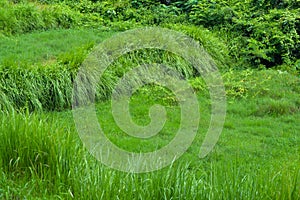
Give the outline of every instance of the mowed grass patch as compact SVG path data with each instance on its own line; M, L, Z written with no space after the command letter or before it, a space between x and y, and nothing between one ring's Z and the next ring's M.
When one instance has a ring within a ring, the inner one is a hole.
M60 55L91 43L93 44L97 44L115 33L111 31L104 31L101 29L58 29L56 30L51 30L43 32L38 31L31 33L26 34L7 37L0 37L0 63L7 65L13 63L17 63L22 65L23 63L34 64L41 63L54 62Z

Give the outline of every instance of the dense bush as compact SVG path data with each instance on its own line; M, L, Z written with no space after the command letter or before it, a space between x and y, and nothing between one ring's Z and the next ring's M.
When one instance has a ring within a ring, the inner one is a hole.
M238 56L242 59L254 66L261 65L268 67L273 67L277 65L290 64L296 60L300 55L298 50L300 46L300 37L299 33L300 29L297 25L299 18L296 13L288 11L278 10L272 10L268 13L256 18L240 20L235 20L235 24L229 30L233 31L243 36L239 38L245 40L245 44L239 47L242 49ZM234 45L239 45L235 43Z
M189 15L191 22L198 25L202 25L213 30L221 30L223 37L227 38L228 43L232 56L242 61L242 65L247 66L258 67L262 66L268 68L284 64L288 65L292 65L296 60L300 58L299 50L300 40L300 20L299 9L293 9L296 5L295 1L271 0L251 1L245 2L216 0L217 1L200 1L193 8Z

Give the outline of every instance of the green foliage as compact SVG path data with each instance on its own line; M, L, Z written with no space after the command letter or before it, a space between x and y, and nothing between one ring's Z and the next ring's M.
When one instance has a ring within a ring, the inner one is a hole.
M71 8L79 12L88 16L92 15L103 20L102 23L109 26L117 23L117 22L124 23L129 22L133 27L135 24L152 25L157 25L162 23L175 21L179 21L180 17L179 15L179 11L176 7L172 6L169 7L164 5L157 2L153 3L153 1L115 1L98 1L94 2L89 0L85 0L77 3L70 2L66 2Z
M182 11L186 13L190 12L192 10L193 6L197 4L198 2L198 0L194 0L182 1L184 0L178 1L179 0L172 1L170 0L171 4L177 7Z
M272 116L277 117L282 116L293 115L300 112L300 89L299 87L300 81L299 77L290 74L285 71L275 70L230 70L222 74L224 84L227 98L229 104L244 100L247 102L249 108L245 110L241 108L237 112L241 114L243 110L245 116L254 116L261 117ZM189 81L194 90L207 97L209 92L204 80L200 77L196 77Z
M11 4L7 3L0 7L0 34L7 35L24 33L31 32L35 30L45 30L53 28L68 28L80 25L80 14L70 9L69 7L62 4L60 5L42 5L31 3L24 2L26 3Z
M296 0L297 1L291 0L262 0L254 1L256 0L251 0L250 3L251 7L252 5L254 9L265 10L277 9L294 8L299 8L300 2Z
M247 41L239 47L242 48L240 55L239 54L240 58L254 66L263 65L267 67L273 67L277 65L290 64L295 61L296 58L299 58L300 53L296 50L299 48L300 44L299 28L297 26L297 16L296 12L287 11L279 10L271 10L268 14L255 18L246 20L236 20L237 23L233 30L237 30L241 31L246 30L241 38Z
M175 68L183 77L188 78L199 99L201 114L200 129L192 145L183 156L170 167L157 172L142 174L128 174L109 169L102 165L89 154L78 137L70 111L73 80L80 65L94 45L112 34L86 31L36 32L28 35L1 38L0 91L0 199L183 199L300 199L299 143L300 95L300 80L296 71L300 69L299 46L299 1L285 0L265 0L241 2L237 0L160 1L146 0L140 1L38 0L34 1L20 0L4 1L0 2L0 37L31 32L38 30L59 29L82 26L96 28L104 25L112 29L123 30L141 26L158 25L180 31L196 39L212 56L221 70L227 95L228 110L224 129L219 141L213 152L204 159L199 160L198 155L200 146L211 116L210 109L209 93L205 83L184 59L171 53L158 50L142 50L129 53L116 60L105 72L98 84L96 95L97 99L106 100L119 79L132 68L145 63L161 63ZM166 107L169 121L155 139L139 141L135 138L118 137L125 134L117 128L110 109L111 103L105 100L96 105L98 117L109 138L122 147L130 151L151 151L169 143L180 124L180 113L177 100L172 92L160 86L153 84L140 89L131 98L130 106L135 122L142 124L149 124L148 112L151 105L159 103ZM233 70L228 68L245 68L250 66L255 68L276 66L278 70ZM43 110L64 112L30 112Z
M228 1L218 0L214 1L199 1L198 4L194 5L191 10L189 14L189 18L191 22L197 25L203 25L206 27L210 27L219 26L232 23L231 22L231 21L235 14L234 10L231 8Z
M100 33L101 39L88 31L81 31L52 31L48 34L44 33L33 33L23 37L24 41L28 40L24 45L20 45L17 52L9 46L5 47L12 53L3 55L2 65L0 68L0 83L4 101L5 102L10 102L14 108L21 109L27 106L30 111L35 110L61 110L70 108L71 104L71 94L73 86L73 81L78 69L87 55L94 46L96 41L102 40L112 33ZM139 50L141 51L132 52L122 56L111 65L99 81L96 97L99 100L105 100L109 98L114 87L119 79L129 70L142 64L155 63L160 63L173 68L185 77L191 77L195 75L195 70L184 59L169 52L165 52L160 50ZM20 48L27 49L30 42L34 44L33 48L39 51L29 55L27 59L16 57L16 59L9 55L16 55ZM56 42L35 44L36 38L50 37ZM79 35L65 39L65 35L76 33ZM54 45L56 50L45 48L50 45ZM66 44L73 50L67 50L65 46ZM81 35L88 37L82 40ZM2 107L7 107L5 103ZM30 61L29 57L32 57Z
M269 68L282 65L293 66L300 56L298 49L300 48L299 23L299 2L288 0L266 0L241 2L236 0L232 1L217 0L213 1L196 0L182 1L155 1L151 0L135 1L98 1L84 0L80 1L60 0L53 1L43 0L33 1L34 3L25 0L12 3L3 0L0 10L0 35L8 35L12 34L30 32L34 30L43 30L55 28L66 28L83 26L95 28L101 26L106 26L116 30L125 30L136 27L145 26L154 26L168 24L186 24L206 27L226 41L227 48L230 54L233 59L231 63L238 61L234 66L240 68L240 66L258 68L266 67ZM220 59L219 55L216 56Z
M220 30L223 34L222 37L226 38L232 56L242 62L241 65L259 68L263 66L268 68L284 64L290 65L297 60L300 56L298 51L300 42L299 17L299 9L293 9L294 5L294 1L278 1L274 0L250 1L242 3L238 1L228 1L218 0L216 1L200 1L193 8L189 15L191 22L198 25L203 25L208 28Z
M292 97L291 98L290 101L294 101L295 104L298 104L296 100L292 96L296 93L300 92L298 85L300 84L298 77L288 73L287 71L273 70L260 70L262 71L254 70L231 70L224 73L223 76L223 80L226 88L227 94L230 97L239 98L254 98L258 97L262 98L266 96L276 100L284 99L288 97Z

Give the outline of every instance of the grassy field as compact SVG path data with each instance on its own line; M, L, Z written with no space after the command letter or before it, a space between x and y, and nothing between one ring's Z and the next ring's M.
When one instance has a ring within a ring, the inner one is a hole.
M66 30L62 29L57 29L44 32L37 32L26 34L0 38L1 43L0 44L1 51L0 54L0 63L13 63L11 62L24 63L22 62L33 64L31 63L47 62L52 61L64 53L72 51L72 49L81 47L90 43L94 44L102 41L112 35L114 33L111 31L106 31L102 29L86 29L88 30L80 29L70 29Z
M227 95L227 113L223 132L213 151L202 160L198 156L200 147L209 125L210 113L210 102L208 92L201 78L194 77L189 80L196 93L200 103L201 117L198 133L193 143L184 155L170 166L156 172L137 174L120 172L104 166L91 156L82 143L76 130L71 111L68 106L54 111L30 110L25 108L17 110L13 108L6 109L2 106L0 133L0 199L7 199L288 199L295 200L300 198L300 78L286 72L274 70L229 70L222 72ZM18 66L25 62L38 68L47 67L62 69L77 65L66 61L66 57L72 59L81 48L87 49L82 58L93 45L112 35L112 32L89 30L54 30L52 31L2 38L1 37L0 60L4 66L2 70L10 63ZM142 125L149 123L148 111L150 106L156 103L164 105L167 109L167 122L161 132L155 137L143 140L130 137L121 131L115 123L111 111L111 100L100 101L96 106L98 118L108 138L117 145L125 150L139 152L149 152L166 145L174 137L180 120L180 110L173 95L154 87L145 87L132 97L130 105L134 121ZM121 63L135 62L133 57L127 56ZM5 76L2 76L1 94L5 92ZM22 98L37 97L28 95ZM155 59L155 55L148 60Z

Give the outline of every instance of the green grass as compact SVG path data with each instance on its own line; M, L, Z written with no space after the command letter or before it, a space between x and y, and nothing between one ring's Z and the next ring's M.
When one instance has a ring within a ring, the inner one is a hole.
M198 91L198 95L202 117L198 134L192 145L184 155L169 167L159 171L143 174L131 174L116 171L105 166L95 160L87 151L78 137L72 117L71 111L44 113L23 113L9 112L0 114L2 123L0 127L1 147L0 198L8 199L17 198L41 199L45 198L58 199L113 199L117 198L124 199L258 199L300 199L300 160L299 156L300 130L299 94L292 90L297 89L298 78L285 75L288 81L284 81L282 76L276 75L277 71L263 71L251 72L241 72L237 78L234 73L230 75L231 84L239 85L241 81L231 81L235 79L243 79L242 74L247 74L247 81L260 79L267 75L273 77L259 86L266 89L272 86L272 92L260 94L243 98L239 96L228 96L228 110L224 130L214 150L204 160L198 157L200 146L210 118L209 103L205 90ZM152 151L159 147L164 145L174 137L174 131L178 126L179 114L177 104L168 100L173 97L155 88L146 88L132 97L131 107L134 120L141 125L149 123L148 108L155 103L160 103L167 107L168 121L162 131L156 136L149 140L139 140L126 136L113 121L110 109L110 101L101 102L96 106L99 119L108 138L120 147L130 151ZM288 98L290 103L283 103L278 107L274 107L272 113L267 109L260 109L256 102L261 102L260 106L271 107L274 100L273 95L283 91L281 98ZM255 94L262 88L254 87L247 90L248 94ZM234 88L226 84L228 94ZM283 90L290 84L290 91ZM290 112L281 112L282 109Z
M146 86L134 94L129 103L134 122L140 125L147 125L150 121L148 114L150 106L157 103L165 106L167 113L167 122L158 135L148 139L139 139L128 136L117 126L111 113L111 104L109 100L109 93L121 76L133 67L141 63L160 62L174 66L183 75L190 78L189 82L196 92L200 105L201 117L197 136L187 152L170 166L155 172L140 174L125 173L114 170L99 163L85 148L77 133L70 108L72 87L72 81L79 66L94 45L115 33L95 30L51 30L53 31L1 38L0 56L1 60L0 104L1 108L0 117L0 199L252 199L300 199L300 78L288 73L274 70L231 70L222 72L227 95L227 115L223 131L217 144L211 153L201 160L198 156L201 144L208 128L211 115L209 95L205 84L201 78L194 76L194 72L186 62L172 54L159 51L138 51L127 54L118 59L106 72L106 77L102 83L103 88L97 95L106 97L96 104L97 116L107 137L118 146L128 151L141 152L150 152L162 147L169 143L175 135L180 123L180 109L174 95L167 90L160 87Z
M84 29L82 30L55 30L44 32L39 32L6 38L2 38L2 42L0 48L6 51L1 51L0 62L0 86L1 98L5 99L0 104L1 109L6 109L7 104L3 102L11 102L12 106L17 109L22 109L25 105L31 110L63 110L71 107L71 99L72 81L75 77L78 69L87 55L96 44L113 35L115 33L110 31ZM190 77L194 75L194 71L189 64L180 57L168 52L163 53L159 50L150 50L148 51L137 51L129 53L118 59L114 63L105 73L98 86L97 98L102 99L107 99L113 87L122 75L131 68L144 63L156 62L170 65L186 77Z
M65 53L69 52L75 49L86 45L90 43L96 44L111 36L114 33L111 31L106 31L94 29L58 29L56 30L51 30L43 32L38 31L33 33L26 34L8 37L0 37L0 63L4 64L13 62L21 64L25 62L30 64L53 62L60 56Z
M185 15L180 14L179 8L167 6L133 9L128 2L111 2L92 4L84 1L79 3L65 2L59 4L45 5L46 1L22 1L15 3L4 0L0 2L0 114L0 199L197 199L279 199L300 200L300 78L283 71L286 69L298 75L295 62L299 53L288 51L297 49L294 26L297 21L293 14L274 10L268 14L271 20L252 24L247 18L257 20L252 13L243 13L242 18L234 19L229 27L224 23L222 11L216 22L208 24L210 31L200 26L172 24L172 22L189 23ZM204 158L199 158L200 148L209 126L211 101L205 83L184 59L169 52L150 49L131 52L117 59L108 69L97 85L96 97L98 101L95 106L97 117L107 137L120 148L134 152L151 152L167 145L174 137L180 125L181 115L179 105L173 93L158 86L148 85L136 92L129 101L132 120L143 127L150 122L149 109L153 104L161 104L166 108L167 120L162 130L155 136L145 139L137 139L126 134L116 123L112 115L110 97L111 91L121 77L134 67L146 63L160 63L171 66L187 79L195 91L198 98L201 118L196 138L184 154L169 166L154 172L137 174L121 172L110 168L97 161L88 151L78 135L71 109L71 101L73 81L81 64L95 45L117 32L109 30L124 30L142 25L159 25L183 32L194 38L211 54L219 68L223 78L227 96L227 113L223 131L214 149ZM289 39L288 44L282 49L268 49L268 41L264 43L261 30L264 26L274 32L270 41L280 47L285 39ZM271 18L277 14L283 17L283 25L291 23L286 28L286 37L271 26L277 20ZM189 14L195 23L202 21L205 12L211 13L215 9L204 9L200 7ZM279 65L281 61L283 57L281 70L235 70L231 68L244 69L248 67L256 67ZM233 15L238 16L242 9L239 4ZM240 38L233 37L235 32L246 33ZM292 61L288 55L281 55L285 48L290 54ZM63 29L74 27L79 29ZM105 25L111 28L100 27Z

